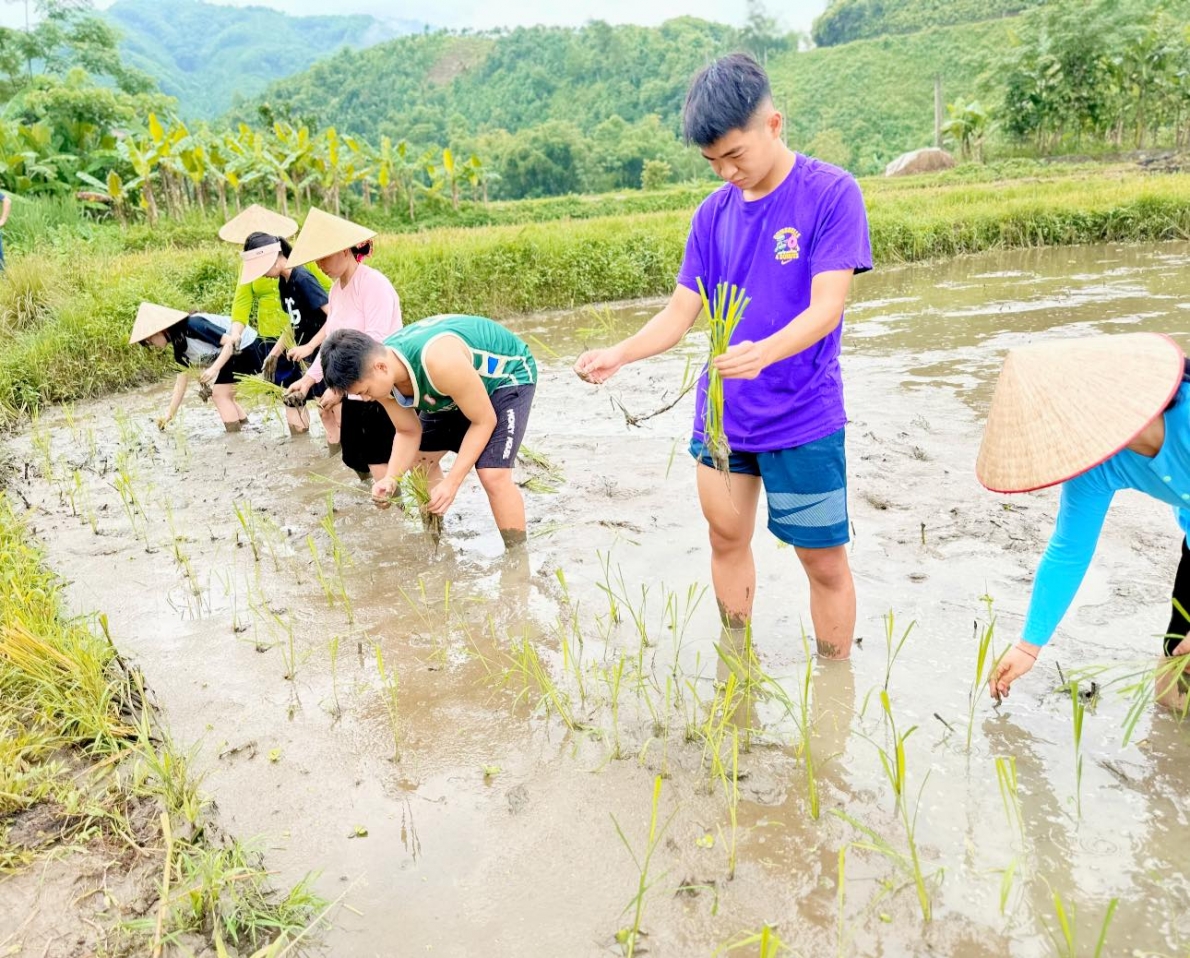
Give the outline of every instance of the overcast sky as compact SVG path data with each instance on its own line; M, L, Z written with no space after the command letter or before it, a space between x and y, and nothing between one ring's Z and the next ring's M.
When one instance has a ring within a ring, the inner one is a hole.
M555 0L441 0L432 5L388 0L338 0L332 4L324 0L212 0L239 6L266 6L296 15L311 15L331 13L369 13L375 16L418 20L427 19L435 26L480 28L537 24L578 25L592 19L600 19L615 23L655 24L676 16L689 15L740 25L746 16L745 0L651 0L646 4L636 0L580 0L570 3L560 3ZM810 23L825 6L828 0L769 0L766 6L789 29L808 30ZM23 26L25 0L4 0L0 7L0 23L10 26ZM109 7L111 0L98 0L96 6ZM167 7L171 0L160 0Z

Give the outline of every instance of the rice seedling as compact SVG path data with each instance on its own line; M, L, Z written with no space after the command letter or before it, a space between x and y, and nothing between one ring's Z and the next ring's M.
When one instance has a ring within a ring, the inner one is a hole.
M37 455L40 473L45 481L52 483L56 480L56 472L52 436L48 427L43 427L39 416L33 416L30 432L30 442Z
M335 526L334 511L334 493L327 493L327 512L319 523L327 534L332 548L332 557L337 578L337 594L343 605L347 619L350 624L354 621L353 607L346 588L346 569L349 560Z
M147 551L152 551L149 537L147 516L136 490L134 477L126 463L122 462L118 465L116 477L112 484L118 494L135 537L142 539Z
M177 531L171 502L167 499L165 505L165 510L170 537L171 550L176 564L185 576L191 592L196 598L201 597L203 591L194 570L189 556L182 547L184 539Z
M584 341L596 338L605 340L616 336L619 325L618 320L609 307L605 306L601 309L592 306L585 309L584 313L590 324L576 329L577 336Z
M1086 707L1079 693L1079 683L1075 681L1070 681L1069 686L1073 717L1073 743L1076 790L1075 796L1077 817L1081 820L1081 783L1083 768L1083 757L1081 751L1082 730Z
M540 494L555 494L566 480L560 469L543 454L522 445L517 456L518 464L531 467L535 473L517 484L528 491Z
M884 837L841 810L832 809L832 813L850 824L866 836L866 841L852 842L852 846L874 852L883 857L914 886L923 920L927 922L932 921L932 903L928 882L933 878L940 878L944 871L940 868L928 877L923 870L916 839L917 818L929 773L924 778L911 812L908 800L907 763L904 744L918 726L913 726L903 733L898 733L887 690L880 690L880 700L893 745L891 753L865 735L878 751L882 767L895 796L895 811L900 819L906 842L906 852L899 851Z
M886 660L885 675L883 689L887 691L891 677L892 667L917 623L912 620L899 639L895 639L895 616L891 609L884 618L885 628Z
M758 946L757 958L777 958L780 954L791 951L790 946L781 940L774 926L764 924L760 932L743 934L733 941L721 947L714 952L712 958L746 948Z
M982 598L987 607L988 621L981 632L977 621L975 625L977 641L977 652L971 687L968 698L968 720L966 740L967 752L971 750L974 725L974 717L977 703L983 699L988 683L995 671L1004 653L997 657L994 653L994 640L996 620L992 610L992 598L986 595Z
M820 816L820 800L818 788L816 764L812 742L814 723L812 707L813 699L813 672L814 660L810 653L809 637L803 626L802 633L802 643L806 661L801 675L798 702L793 701L780 681L767 675L763 675L762 688L779 703L798 729L799 737L797 756L805 764L807 797L811 818L816 821Z
M723 282L716 284L713 304L700 277L698 282L703 314L708 324L710 350L707 369L708 377L704 429L705 443L716 469L729 479L729 461L731 452L724 428L724 382L714 365L714 360L726 352L733 334L750 300L742 288Z
M602 677L607 688L608 698L612 721L612 748L611 759L617 759L624 757L620 738L619 706L625 665L625 655L621 652L614 667L605 667L602 671Z
M836 955L840 958L844 955L848 939L846 934L845 911L846 876L846 855L847 845L840 847L837 858L836 897L836 908L837 912L836 927Z
M634 851L623 830L613 813L611 817L617 833L638 871L638 883L636 892L621 914L632 912L632 924L616 932L616 940L621 946L626 958L632 958L637 952L644 934L641 929L647 894L665 875L650 879L650 871L654 855L677 812L676 807L664 822L659 825L659 807L662 789L662 778L656 775L653 788L649 829L643 852L639 856Z
M1048 921L1043 921L1044 928L1054 947L1055 953L1063 958L1078 958L1079 952L1077 945L1075 914L1073 906L1068 907L1058 892L1047 881L1054 907L1054 915L1057 925L1056 931ZM1106 943L1107 935L1119 901L1113 897L1109 902L1100 928L1094 951L1092 952L1093 958L1100 958Z
M325 574L313 535L307 535L307 543L317 579L324 593L329 607L333 608L338 596L337 591Z
M340 636L334 635L328 644L330 663L332 694L332 716L337 719L341 717L342 711L338 694L338 660L341 641Z
M276 417L282 423L286 422L285 411L285 389L259 375L235 376L235 399L249 409L263 410L268 417Z
M575 730L578 726L573 714L569 694L558 687L538 654L535 645L525 634L521 639L513 642L511 650L503 653L506 663L502 676L505 685L519 679L522 688L516 699L517 703L533 694L536 698L532 711L543 707L547 713L554 711L569 730Z
M241 532L244 540L249 545L255 562L260 563L263 533L257 512L249 500L237 500L233 502L234 513L239 527L236 537L236 545L242 547L243 543L240 538Z
M81 504L81 513L86 520L94 535L98 535L97 514L92 501L89 490L82 477L80 470L75 469L72 478L73 493L72 500L72 506L76 503Z
M429 506L431 495L428 476L424 468L418 467L407 472L403 478L402 489L405 500L410 504L409 508L415 509L421 517L423 529L430 537L436 547L440 544L443 530L443 516L429 512Z
M622 414L628 427L636 427L667 412L677 406L698 384L699 376L689 356L686 361L681 384L673 399L664 400L662 405L647 413L634 413L629 410L623 401L616 393L609 390L607 394L612 406ZM671 449L671 466L674 452L676 448L676 443Z
M402 729L400 715L399 676L395 669L390 670L386 669L381 645L375 644L375 660L381 683L382 696L393 742L392 762L401 762Z
M621 619L617 594L612 586L612 579L610 573L610 562L611 556L610 552L605 553L597 550L597 556L602 572L602 579L596 586L603 592L607 599L608 605L608 623L613 626L620 623Z

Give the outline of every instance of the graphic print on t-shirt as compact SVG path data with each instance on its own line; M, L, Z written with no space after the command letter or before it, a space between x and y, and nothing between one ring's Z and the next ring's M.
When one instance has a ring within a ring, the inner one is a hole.
M801 234L795 228L787 227L778 231L773 237L776 242L775 255L777 261L783 265L798 259L800 254L798 242Z

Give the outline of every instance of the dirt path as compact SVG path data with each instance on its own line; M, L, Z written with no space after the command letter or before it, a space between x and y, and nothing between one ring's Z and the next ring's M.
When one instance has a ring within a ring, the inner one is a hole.
M1053 666L1140 662L1156 650L1179 541L1168 509L1123 495L1109 518L1100 553L1052 654L998 713L978 697L970 753L965 746L977 628L989 621L982 596L993 597L998 639L1013 637L1057 502L1053 493L1008 499L983 492L972 474L983 408L1003 350L1037 332L1147 327L1186 337L1190 298L1182 246L992 255L864 277L849 317L846 358L853 549L863 641L850 664L814 664L811 748L823 814L812 820L799 713L808 595L794 556L760 529L756 648L762 670L789 696L791 715L772 694L753 703L756 734L739 742L735 876L731 874L731 732L723 740L726 782L704 762L726 678L712 600L701 598L708 558L687 452L690 403L630 430L606 393L638 413L657 407L702 346L625 371L612 386L595 389L568 375L562 358L635 327L648 308L634 303L609 315L538 316L511 325L540 340L544 372L528 440L566 479L556 494L529 493L529 556L506 558L476 482L466 484L436 551L413 521L375 511L349 482L313 440L291 440L258 413L243 435L224 437L210 409L189 407L179 430L159 435L150 420L166 396L157 388L45 418L58 482L26 484L36 529L79 610L104 609L121 646L146 671L179 742L194 742L227 831L259 839L282 882L321 868L320 892L347 901L327 939L331 954L578 956L616 954L614 933L630 924L640 877L615 823L640 859L646 849L655 777L664 771L641 943L654 955L707 955L768 923L800 954L850 954L1044 955L1055 913L1049 885L1075 910L1078 941L1093 943L1109 899L1121 899L1111 932L1112 953L1173 949L1190 931L1181 801L1188 785L1182 732L1169 720L1144 718L1131 746L1120 745L1127 701L1106 695L1086 721L1079 820L1069 704ZM924 931L912 882L889 859L853 847L846 853L844 897L838 895L839 848L862 837L836 810L908 848L876 747L890 747L875 690L886 681L885 614L893 609L895 638L916 621L888 683L898 729L920 726L907 742L908 794L920 802L916 836L934 906ZM993 757L1015 756L1024 835L1007 825ZM574 728L539 703L525 638L551 676ZM34 475L44 457L28 437L16 445ZM117 486L136 497L131 523ZM1001 916L1002 872L1014 869Z

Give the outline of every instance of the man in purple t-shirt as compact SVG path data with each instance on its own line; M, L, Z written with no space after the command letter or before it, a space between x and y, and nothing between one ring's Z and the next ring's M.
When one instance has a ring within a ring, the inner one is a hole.
M637 333L613 347L585 352L574 368L587 381L605 382L625 364L664 352L677 344L700 316L699 278L710 293L722 281L742 287L751 300L726 352L714 361L724 381L724 426L730 450L731 483L716 472L704 440L707 377L704 373L698 389L691 451L698 462L698 491L711 536L713 585L725 623L735 628L751 622L756 572L751 547L760 489L766 490L770 532L794 546L810 583L811 616L821 656L848 658L855 626L855 594L845 546L849 539L844 441L846 417L838 359L844 306L853 275L872 268L866 213L858 185L847 172L790 150L781 139L783 119L774 107L767 75L753 59L739 54L720 59L695 76L684 106L685 133L726 183L709 196L695 213L675 291L665 308Z

